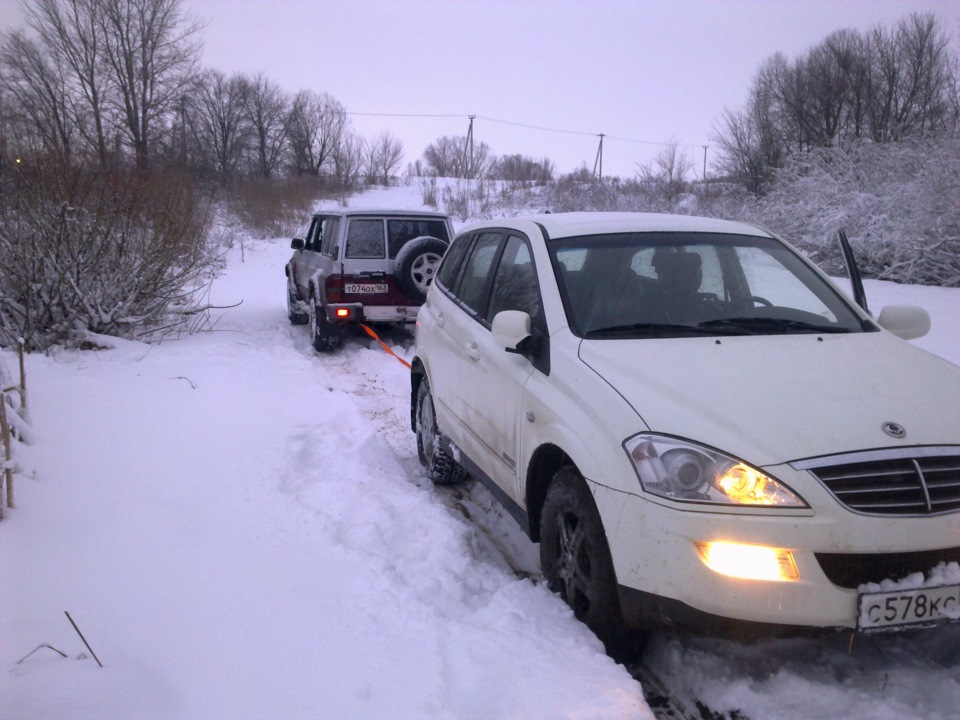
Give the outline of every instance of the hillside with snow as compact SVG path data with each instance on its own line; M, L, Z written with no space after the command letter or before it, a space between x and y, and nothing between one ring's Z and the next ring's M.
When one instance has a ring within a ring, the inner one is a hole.
M305 328L286 321L283 266L290 254L289 239L237 240L209 296L215 306L206 332L152 345L100 338L101 349L29 355L26 364L33 441L17 448L16 505L0 523L0 717L4 720L126 720L463 718L652 718L639 681L605 655L601 644L538 579L537 549L479 485L437 490L425 476L409 428L409 372L372 340L358 336L333 355L315 355ZM753 646L660 634L652 642L645 661L671 692L721 712L738 710L748 718L954 718L960 705L960 625L912 635L774 641ZM922 304L931 314L934 330L915 344L960 364L960 290L873 282L866 283L872 310L893 303ZM418 188L376 190L351 200L351 206L422 207ZM398 331L383 337L402 358L412 354L410 337ZM86 647L64 613L68 611L90 646ZM7 368L16 367L13 353L0 351Z

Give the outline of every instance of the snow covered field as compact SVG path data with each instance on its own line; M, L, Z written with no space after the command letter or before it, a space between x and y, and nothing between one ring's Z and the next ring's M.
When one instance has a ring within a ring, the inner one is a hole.
M215 305L243 304L215 313L213 331L153 346L114 340L113 349L28 356L27 374L34 443L19 449L15 507L0 524L0 717L4 720L104 719L495 718L651 718L640 686L536 579L536 549L478 486L440 492L423 476L409 429L408 371L371 341L357 338L332 356L314 355L304 327L291 327L285 316L283 266L290 253L288 239L236 247L211 292ZM954 718L960 705L960 626L934 633L857 640L851 651L847 639L778 641L749 647L712 640L657 636L649 649L648 665L678 694L698 697L716 711L739 709L749 718ZM932 313L933 332L915 343L960 364L960 291L866 283L873 311L892 303L920 303ZM351 204L420 207L416 187L369 193ZM97 666L63 613L74 619L104 667ZM387 338L400 355L410 355L409 341L398 333Z

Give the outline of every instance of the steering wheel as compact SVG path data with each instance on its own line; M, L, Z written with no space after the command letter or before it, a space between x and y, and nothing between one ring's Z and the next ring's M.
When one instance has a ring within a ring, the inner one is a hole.
M761 296L751 295L746 298L747 300L752 302L757 303L766 307L772 307L773 303L767 299Z

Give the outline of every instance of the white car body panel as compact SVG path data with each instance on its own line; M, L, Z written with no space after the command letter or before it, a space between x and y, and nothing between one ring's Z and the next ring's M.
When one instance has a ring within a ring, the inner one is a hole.
M723 618L792 626L857 627L857 589L839 587L827 578L815 553L907 553L960 546L960 511L919 517L859 514L844 507L812 473L789 465L801 459L885 448L955 446L960 456L960 368L905 342L888 331L629 339L581 339L570 329L541 228L552 238L620 232L681 231L771 236L751 225L708 219L622 213L575 213L485 222L462 228L459 236L490 227L515 229L530 238L549 335L549 374L536 369L528 358L498 348L487 325L468 314L437 285L420 311L415 355L433 389L439 430L521 508L528 508L527 473L538 450L549 445L562 450L586 480L601 516L619 584ZM645 492L622 443L644 431L674 436L719 450L760 469L799 495L807 506L791 508L749 507L675 501ZM801 578L795 582L739 581L706 568L694 543L721 540L790 549ZM880 427L889 421L907 428L902 440L886 435Z
M883 331L836 335L800 335L600 341L583 340L579 356L630 402L652 431L690 438L741 458L758 467L814 456L891 446L950 444L956 442L960 429L960 396L943 394L945 389L959 386L960 369ZM908 429L905 439L895 441L881 431L881 424L892 420Z

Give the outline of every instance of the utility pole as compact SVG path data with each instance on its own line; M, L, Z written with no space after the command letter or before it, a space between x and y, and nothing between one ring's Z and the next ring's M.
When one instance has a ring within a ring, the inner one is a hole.
M602 183L602 171L603 149L603 139L605 135L604 133L599 133L599 144L596 159L595 157L594 176L598 178ZM599 176L598 173L598 166L599 168Z
M464 177L469 178L473 171L474 154L473 137L473 122L476 116L477 115L469 115L469 124L466 142L464 150ZM469 165L467 163L469 158Z
M707 158L707 154L708 146L704 144L703 149L704 153L703 164L703 174L702 179L704 183L706 180Z

